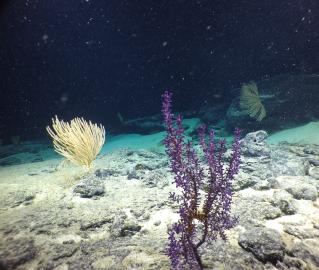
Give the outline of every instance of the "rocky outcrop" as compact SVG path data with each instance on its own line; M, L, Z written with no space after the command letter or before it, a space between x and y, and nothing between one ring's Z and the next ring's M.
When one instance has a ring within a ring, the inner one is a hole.
M253 253L259 260L265 263L270 262L274 264L278 261L282 261L284 256L284 243L281 238L280 234L276 231L272 229L260 227L255 227L249 229L240 235L238 243L242 247L246 250Z
M178 217L178 207L168 199L169 192L176 191L172 184L174 176L169 172L167 155L153 151L121 149L105 155L96 161L96 169L66 187L61 187L58 181L44 185L42 179L55 180L54 176L58 176L52 165L45 170L41 167L35 171L35 175L25 174L20 178L29 185L8 185L1 190L3 194L0 199L0 268L9 269L125 269L165 270L170 269L169 260L165 254L167 243L167 230ZM312 270L319 269L319 219L318 195L319 185L319 148L315 146L306 146L284 143L274 147L267 144L267 132L261 130L247 134L242 141L242 161L239 174L234 179L234 192L232 214L238 218L238 226L227 232L228 242L218 239L212 243L205 243L200 250L206 269L236 270ZM32 181L42 183L38 186L31 186ZM6 192L6 188L12 188L10 192ZM230 158L227 152L224 159Z

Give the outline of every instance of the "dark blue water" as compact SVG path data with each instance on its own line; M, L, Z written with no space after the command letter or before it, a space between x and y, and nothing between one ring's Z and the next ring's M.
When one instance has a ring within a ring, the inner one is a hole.
M1 76L0 93L0 135L7 143L13 135L25 139L46 138L45 127L55 115L67 120L79 115L105 125L110 132L121 130L117 113L128 119L154 115L160 112L160 94L167 89L173 90L176 110L190 111L196 115L205 104L229 106L242 84L251 80L258 81L283 74L314 74L319 72L319 2L314 0L284 1L271 0L263 1L188 1L184 0L164 1L113 0L109 1L79 0L62 1L17 0L2 2L0 17L0 72Z

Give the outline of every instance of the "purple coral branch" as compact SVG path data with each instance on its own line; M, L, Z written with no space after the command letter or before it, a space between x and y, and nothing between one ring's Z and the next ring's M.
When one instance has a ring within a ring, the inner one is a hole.
M182 118L179 114L175 119L171 111L172 105L172 93L166 91L162 96L163 101L162 110L167 133L164 143L166 147L166 152L170 158L171 168L174 175L175 184L177 188L181 189L181 195L170 193L170 199L180 205L179 210L180 218L178 222L173 225L169 232L169 244L167 253L171 261L172 269L177 270L184 269L184 265L188 265L192 269L203 269L203 264L199 252L199 247L207 241L214 241L218 236L226 240L225 231L235 226L237 219L231 217L230 211L232 200L232 182L239 169L240 161L240 130L236 129L232 148L233 152L227 170L225 171L223 160L223 156L226 148L224 139L219 142L216 148L215 139L215 135L212 129L209 134L207 141L206 138L206 128L204 125L199 128L199 135L200 145L203 151L208 167L208 178L205 179L204 168L201 164L196 152L190 142L185 142L184 129L182 125ZM201 194L204 188L205 183L207 190L204 201L203 207L200 207L201 199ZM202 228L199 228L198 223L203 224Z

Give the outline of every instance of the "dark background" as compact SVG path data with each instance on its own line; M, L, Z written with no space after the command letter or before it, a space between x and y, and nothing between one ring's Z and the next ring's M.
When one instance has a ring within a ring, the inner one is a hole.
M20 135L23 140L45 137L45 127L55 114L66 121L75 116L81 116L104 124L110 131L118 124L117 113L119 112L127 119L160 113L160 94L167 88L175 92L175 110L195 110L207 102L213 104L230 102L236 89L244 82L258 80L279 74L319 73L319 0L294 0L288 1L270 0L248 1L232 0L226 1L204 0L107 0L14 0L1 2L0 21L0 106L0 138L7 140L12 136Z

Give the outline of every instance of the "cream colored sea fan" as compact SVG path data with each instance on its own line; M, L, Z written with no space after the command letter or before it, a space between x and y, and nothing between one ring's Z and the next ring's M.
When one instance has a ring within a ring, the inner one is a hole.
M257 84L254 82L248 82L250 83L243 84L241 88L240 99L240 107L243 111L243 112L247 114L251 117L256 119L257 121L261 121L266 115L266 111L262 103L261 102L258 91Z
M93 161L96 157L100 151L104 144L105 140L105 130L103 125L94 124L90 121L87 121L82 118L77 117L73 119L69 122L60 121L56 115L52 120L52 130L48 125L46 129L49 134L53 139L54 148L56 152L63 156L67 159L74 164L84 166L89 169L90 169Z

